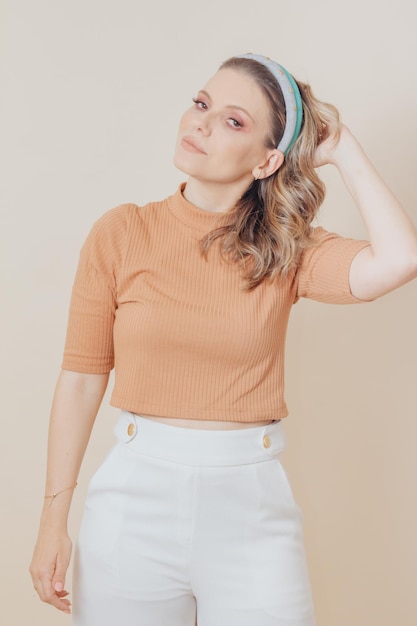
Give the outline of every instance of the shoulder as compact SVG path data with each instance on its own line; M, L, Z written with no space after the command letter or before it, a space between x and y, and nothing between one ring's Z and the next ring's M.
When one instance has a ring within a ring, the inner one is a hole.
M140 205L136 203L130 202L120 204L106 211L93 223L92 230L98 233L101 232L123 230L128 230L130 226L139 222L149 219L165 205L167 205L168 198L162 200L150 202Z
M107 241L115 243L124 239L127 235L132 226L140 220L146 210L146 205L140 206L135 203L122 203L106 211L97 219L93 223L87 238L87 242L96 243L103 243Z
M147 223L154 220L154 216L160 211L166 200L152 202L141 205L131 202L125 202L107 210L93 223L83 244L81 253L91 259L95 259L96 263L102 265L106 258L120 261L131 238L137 239L141 231L147 231Z
M133 203L123 203L105 211L99 218L94 221L85 239L80 252L80 256L86 263L90 264L103 271L121 260L129 229L129 225L134 218L138 206Z
M341 235L331 231L327 230L321 226L314 226L316 227L311 227L309 237L310 241L313 245L317 244L321 244L333 240L337 240L341 238Z
M112 232L125 229L133 218L139 208L135 203L123 203L105 211L99 218L94 221L90 232L94 232L96 234L103 234L112 230Z
M335 261L336 260L346 256L350 257L351 254L356 252L363 247L370 244L367 240L357 239L350 237L344 236L338 233L327 230L321 226L311 227L309 240L311 245L307 247L302 256L304 261L320 257L325 254L329 262L333 256Z

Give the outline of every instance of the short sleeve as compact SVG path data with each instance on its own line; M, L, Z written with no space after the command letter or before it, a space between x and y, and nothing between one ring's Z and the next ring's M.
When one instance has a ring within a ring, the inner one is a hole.
M326 303L343 304L360 303L364 301L357 298L351 293L349 281L349 272L353 259L359 251L370 245L370 241L347 238L328 231L321 227L315 227L313 231L313 240L318 244L304 250L295 276L296 290L295 303L301 296Z
M84 373L108 373L114 366L113 328L116 310L118 305L118 279L122 263L126 237L126 205L120 205L104 214L93 226L80 252L78 264L72 289L63 357L61 368Z

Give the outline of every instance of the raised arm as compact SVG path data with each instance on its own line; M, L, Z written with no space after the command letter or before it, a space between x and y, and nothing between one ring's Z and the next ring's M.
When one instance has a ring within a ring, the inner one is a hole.
M363 249L355 257L351 265L349 278L352 294L361 300L372 300L387 293L417 277L417 230L396 198L382 179L358 142L346 126L342 125L340 129L340 135L333 129L329 129L329 136L319 147L316 153L316 167L329 163L336 166L346 186L353 198L360 212L368 232L368 236L371 246Z
M108 383L109 374L84 374L62 369L58 379L53 400L49 427L47 469L45 492L45 496L57 495L53 497L47 497L42 511L38 538L30 567L30 573L36 590L42 600L65 612L70 613L70 603L66 597L68 593L65 589L65 577L70 559L72 546L67 530L67 522L73 491L96 416Z

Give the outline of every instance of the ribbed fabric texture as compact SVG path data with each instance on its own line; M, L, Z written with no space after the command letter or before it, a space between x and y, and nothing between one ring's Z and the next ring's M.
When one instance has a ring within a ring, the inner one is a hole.
M62 369L88 373L105 373L115 367L115 383L111 398L111 405L139 414L196 419L224 420L248 422L287 417L288 412L284 399L284 346L290 307L300 296L331 303L348 303L361 302L350 293L349 270L352 258L370 242L348 239L316 227L315 234L321 244L306 252L296 273L285 279L278 278L271 282L266 281L252 292L245 292L238 267L223 260L215 244L205 260L200 253L198 242L203 235L228 219L228 215L203 211L190 203L183 197L184 182L173 195L162 201L140 207L134 204L123 204L105 213L93 226L82 248L72 293Z

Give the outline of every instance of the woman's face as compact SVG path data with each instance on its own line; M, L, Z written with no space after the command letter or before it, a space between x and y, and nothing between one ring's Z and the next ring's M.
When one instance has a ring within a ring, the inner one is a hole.
M265 147L266 139L270 126L270 112L266 98L254 80L245 74L229 68L218 71L197 94L194 104L185 112L180 121L174 159L176 167L193 178L210 183L242 184L249 186L259 171L259 167L267 161L269 156L275 150Z

